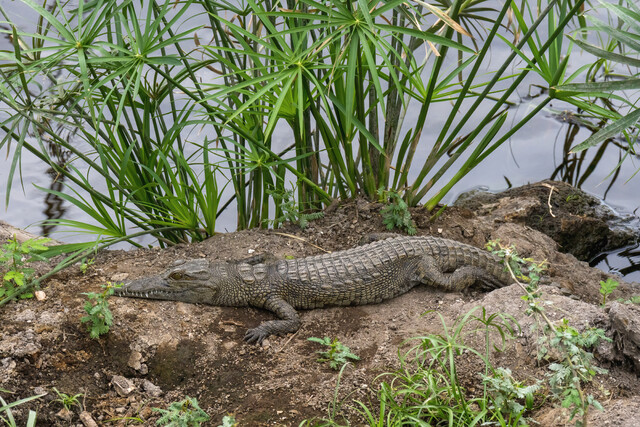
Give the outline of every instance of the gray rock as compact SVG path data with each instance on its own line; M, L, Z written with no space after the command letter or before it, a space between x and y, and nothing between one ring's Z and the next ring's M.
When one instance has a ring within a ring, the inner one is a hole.
M15 321L22 322L32 322L36 319L36 315L34 311L30 309L26 309L16 314L15 319Z
M137 371L141 370L141 363L143 359L142 354L138 351L133 350L131 353L128 360L128 366Z
M87 427L98 427L98 425L89 412L85 411L83 411L80 415L80 419L84 426Z
M7 356L20 358L38 353L41 349L40 338L31 328L26 330L12 335L6 336L0 341L0 356Z
M526 225L547 235L557 242L563 251L572 254L580 260L589 260L599 253L635 243L640 235L638 229L637 218L631 215L622 216L606 205L601 200L563 182L546 180L541 182L510 189L499 193L492 193L475 190L461 194L453 205L471 210L480 216L498 223L510 222Z
M115 374L112 378L111 383L116 391L120 396L125 397L135 390L135 388L132 382L126 378Z
M62 408L57 414L56 412L56 417L61 420L66 422L69 423L72 421L73 416L73 412L65 408Z
M635 368L637 373L640 373L640 307L634 304L625 304L617 302L612 302L609 308L609 315L612 327L615 331L615 339L617 347L622 351L623 355L631 360Z
M141 386L143 390L151 396L154 397L159 397L162 393L162 392L161 388L155 385L151 382L150 381L145 379L142 383Z

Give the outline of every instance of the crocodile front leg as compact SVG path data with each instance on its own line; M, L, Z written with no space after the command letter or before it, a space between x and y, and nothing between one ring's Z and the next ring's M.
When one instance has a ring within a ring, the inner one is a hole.
M419 281L424 284L430 285L434 285L449 291L463 291L475 283L480 282L488 289L496 289L498 286L495 278L481 267L471 266L460 266L451 273L443 273L435 259L431 256L423 255L417 266L416 271Z
M265 303L264 308L275 313L281 320L274 320L261 323L258 327L248 330L244 338L249 344L259 344L270 335L281 335L296 332L299 328L301 323L298 315L295 309L283 299L279 297L271 297Z

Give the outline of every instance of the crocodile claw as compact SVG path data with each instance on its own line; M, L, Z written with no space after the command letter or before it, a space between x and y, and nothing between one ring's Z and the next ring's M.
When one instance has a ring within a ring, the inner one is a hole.
M260 345L263 341L270 334L258 327L251 329L247 330L244 339L247 343L252 344L256 344Z

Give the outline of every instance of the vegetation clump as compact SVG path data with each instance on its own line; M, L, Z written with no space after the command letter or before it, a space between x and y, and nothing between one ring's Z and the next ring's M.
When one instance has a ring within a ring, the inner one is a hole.
M108 298L113 295L115 288L122 286L122 284L114 284L110 283L101 286L105 290L100 293L88 292L90 293L82 293L89 299L85 302L84 309L88 315L81 318L81 323L90 323L87 325L91 338L97 339L102 335L108 333L109 329L113 322L113 316L109 308Z
M568 319L562 319L559 324L552 322L545 313L545 303L542 299L542 293L538 287L539 275L544 268L544 263L537 263L528 258L521 258L514 247L505 247L495 240L487 244L494 254L504 258L505 265L524 292L522 298L529 305L525 313L536 318L535 327L542 331L537 343L539 359L549 360L548 385L554 397L561 402L561 406L570 410L570 421L577 417L576 426L586 426L589 408L592 407L602 411L602 406L595 397L584 393L583 385L592 381L596 374L604 374L608 371L593 364L594 356L589 350L602 341L611 341L600 328L591 328L581 332L570 325ZM526 285L517 281L524 270L528 270L535 276Z
M285 222L296 224L303 230L307 227L309 222L324 217L324 212L320 211L318 212L304 213L300 206L296 203L293 190L288 190L284 191L269 191L277 205L276 208L276 213L279 214L274 220L266 220L266 222L276 227Z
M33 297L33 293L29 291L22 292L18 291L33 278L34 269L25 265L34 261L43 261L47 259L40 255L40 253L47 250L46 244L52 241L48 238L30 239L20 244L15 236L7 243L0 246L0 274L2 274L2 281L0 284L0 298L11 295L15 292L20 292L18 296L21 298L29 298Z
M203 423L209 421L210 417L206 412L199 407L197 399L186 396L184 400L177 402L172 402L167 409L155 408L151 408L155 411L160 412L163 416L155 422L157 425L174 427L198 427Z
M317 352L321 356L317 361L321 363L328 362L330 367L335 370L340 370L343 366L349 362L349 359L354 360L359 360L360 358L356 355L345 345L335 338L333 340L328 337L321 338L315 337L311 337L307 340L329 347L327 350Z
M606 303L607 296L613 293L619 286L619 282L611 278L607 278L607 281L600 281L600 292L603 297L601 306L605 307Z
M409 235L415 235L417 231L415 223L412 219L407 203L402 198L399 193L392 191L384 191L381 187L378 191L379 196L388 201L387 205L383 207L380 213L383 219L383 223L387 228L388 230L399 229L405 232Z
M78 398L84 395L81 393L73 395L68 394L60 392L55 386L53 389L55 393L56 393L58 397L55 401L61 404L65 410L69 411L74 406L81 407L80 403Z

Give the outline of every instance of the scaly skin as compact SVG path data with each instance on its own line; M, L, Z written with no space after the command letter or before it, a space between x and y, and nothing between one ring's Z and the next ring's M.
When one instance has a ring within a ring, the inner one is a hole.
M344 251L298 259L277 261L265 264L232 263L220 261L196 260L179 262L162 275L131 281L115 292L119 296L181 301L222 306L249 306L266 309L275 313L279 319L265 322L247 332L245 340L251 343L260 343L271 334L279 335L297 331L301 324L296 310L336 306L375 304L402 294L418 284L438 287L452 291L460 291L479 281L492 289L510 284L510 276L504 269L500 259L488 252L469 245L446 239L426 236L421 237L399 237L375 242Z

